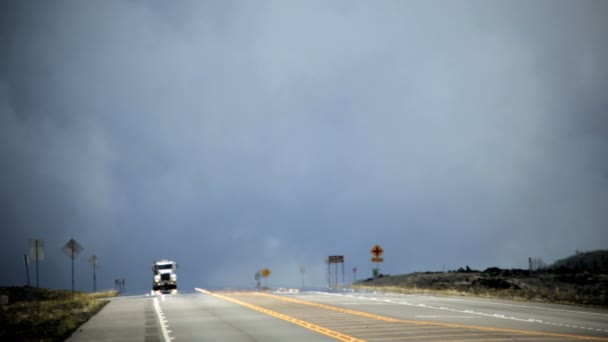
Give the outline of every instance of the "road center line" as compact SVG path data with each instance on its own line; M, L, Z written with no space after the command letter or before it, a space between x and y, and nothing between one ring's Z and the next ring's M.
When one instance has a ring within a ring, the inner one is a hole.
M555 333L521 330L514 329L496 328L459 324L424 321L404 320L372 314L365 312L337 307L329 305L301 300L293 298L265 293L254 293L258 295L270 297L285 301L297 303L305 305L314 306L330 310L366 317L373 318L381 321L403 323L417 325L421 325L447 327L478 330L482 331L501 332L532 335L580 339L602 341L608 341L608 338L598 337L593 336Z
M261 307L241 301L240 300L207 291L203 289L195 288L196 291L206 294L241 305L251 309L289 322L333 338L340 341L365 342L364 341L348 335L308 322Z
M475 316L468 316L450 315L418 315L414 317L421 318L478 318Z

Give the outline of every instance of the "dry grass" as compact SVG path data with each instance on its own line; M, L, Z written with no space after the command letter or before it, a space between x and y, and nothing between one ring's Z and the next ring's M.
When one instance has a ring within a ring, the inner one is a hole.
M86 297L87 295L89 299L104 299L108 298L115 297L118 295L118 291L114 290L106 290L108 291L103 291L99 292L86 294Z
M75 292L73 297L71 291L28 288L24 287L0 288L0 294L8 296L9 304L3 305L0 314L2 325L0 329L0 340L39 341L56 341L66 339L74 331L102 308L109 302L101 299L118 295L116 291L108 291L91 294L87 293Z
M530 276L507 276L501 275L495 276L478 273L435 273L427 272L385 277L377 279L375 283L371 281L364 281L356 283L352 287L356 289L372 291L411 294L425 294L455 296L467 296L537 302L581 305L597 307L608 307L608 295L606 289L608 283L606 275L591 275L587 274L565 276L549 274Z
M387 293L410 294L420 294L424 295L429 294L435 295L458 296L464 296L468 294L468 293L464 291L452 290L439 290L419 288L414 288L394 286L372 286L352 285L351 287L358 290L380 292Z

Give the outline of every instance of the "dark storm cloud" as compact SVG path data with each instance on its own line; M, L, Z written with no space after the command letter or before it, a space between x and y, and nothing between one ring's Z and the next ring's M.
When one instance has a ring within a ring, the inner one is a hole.
M46 286L68 286L68 263L58 249L72 236L86 247L80 262L82 288L86 288L86 256L96 253L101 259L106 287L117 277L126 276L137 291L148 289L151 259L167 257L179 260L185 286L249 285L255 269L270 266L275 285L299 285L298 266L305 266L310 284L323 283L323 258L328 254L347 254L347 267L358 266L361 273L369 273L368 250L377 242L386 249L384 271L394 273L450 267L525 266L528 255L551 261L575 251L606 248L608 181L607 133L608 45L605 41L607 5L603 2L539 1L524 5L507 2L279 2L25 2L3 3L0 62L0 178L5 260L11 260L12 285L23 282L19 264L29 238L44 238L48 250L43 273Z

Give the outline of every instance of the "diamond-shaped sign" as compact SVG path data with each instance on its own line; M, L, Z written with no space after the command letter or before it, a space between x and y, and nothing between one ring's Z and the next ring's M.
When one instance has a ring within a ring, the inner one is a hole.
M74 239L70 239L62 249L67 256L71 258L74 258L78 256L81 251L82 253L83 247L79 244Z
M381 257L384 251L379 245L375 245L372 249L371 251L372 255L373 255L377 258Z

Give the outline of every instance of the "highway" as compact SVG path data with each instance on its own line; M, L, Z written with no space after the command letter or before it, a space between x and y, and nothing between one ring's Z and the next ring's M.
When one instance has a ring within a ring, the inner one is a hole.
M68 341L289 341L475 341L576 341L585 340L608 341L608 310L556 305L461 297L363 293L359 292L312 292L290 293L240 291L209 291L198 288L195 293L171 295L127 297L114 299L97 315L79 329Z

